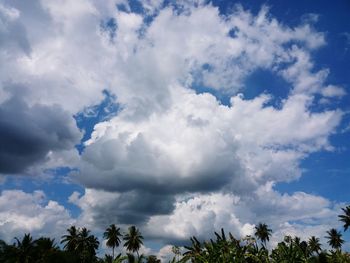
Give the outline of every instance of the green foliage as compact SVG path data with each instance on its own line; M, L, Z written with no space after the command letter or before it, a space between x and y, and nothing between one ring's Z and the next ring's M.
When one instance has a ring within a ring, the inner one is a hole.
M221 234L215 233L216 239L208 241L201 242L195 237L190 238L191 246L185 246L186 251L178 262L183 263L187 262L198 263L214 263L218 262L225 263L234 262L243 263L336 263L340 262L345 263L350 262L350 258L349 254L341 252L340 247L342 243L339 239L341 236L339 232L335 230L328 231L329 237L332 237L332 244L336 246L337 250L333 251L321 251L321 245L318 238L312 236L308 241L304 241L297 237L286 236L283 241L270 251L265 246L265 244L271 234L271 231L266 224L259 224L256 228L256 237L262 242L262 246L258 245L255 238L248 236L240 240L235 238L229 232L229 238L227 238L223 229L221 230ZM172 263L177 261L172 260Z

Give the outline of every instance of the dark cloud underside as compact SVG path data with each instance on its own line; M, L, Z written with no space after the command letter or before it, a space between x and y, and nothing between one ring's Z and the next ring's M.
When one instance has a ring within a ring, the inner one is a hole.
M73 118L59 106L48 106L37 104L29 107L22 97L15 95L0 105L0 173L7 174L16 174L25 172L27 168L37 163L44 162L47 155L50 151L69 150L79 141L80 133L76 127Z

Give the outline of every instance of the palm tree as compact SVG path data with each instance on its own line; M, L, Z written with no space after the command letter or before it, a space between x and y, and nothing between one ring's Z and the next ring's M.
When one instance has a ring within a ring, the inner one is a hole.
M65 243L64 248L66 250L72 252L76 251L77 244L78 240L78 234L79 230L74 226L72 226L68 229L67 230L68 234L67 235L63 235L60 244Z
M122 235L120 232L120 228L117 228L115 224L111 224L106 230L103 235L106 240L107 240L106 244L107 246L112 248L112 256L114 260L114 251L115 247L118 247L120 243L120 238Z
M342 209L344 213L343 215L342 215L337 216L341 219L338 219L344 223L344 231L348 231L347 230L350 225L350 205L348 206L345 207L347 208L342 208Z
M267 224L263 223L259 223L255 228L256 232L255 231L255 236L264 244L266 244L266 241L269 241L269 237L271 236L272 230L268 228Z
M328 236L324 237L328 239L328 243L333 249L340 250L342 245L344 242L345 241L341 238L342 236L342 234L338 231L335 229L333 228L328 231L327 232Z
M139 259L139 255L138 251L143 243L142 241L143 237L139 231L135 226L131 226L130 228L129 226L128 232L124 237L123 239L126 241L124 245L128 251L135 252L137 253Z
M82 260L82 262L86 262L86 260L93 259L95 258L96 254L96 250L97 250L99 246L99 242L97 238L93 235L90 235L90 230L89 230L85 227L80 230L78 234L76 250L79 254Z
M49 258L54 257L55 253L59 250L59 248L55 243L54 239L52 239L45 237L41 237L35 241L35 246L38 256L39 257L40 257L42 262L48 262L49 260Z
M315 237L316 236L311 236L308 241L308 246L311 253L316 252L318 255L321 248L320 239Z
M19 262L27 263L32 261L32 259L34 252L34 244L35 244L31 235L28 233L29 234L25 234L21 241L16 237L15 238L17 244L14 245L16 249L15 251L17 260Z

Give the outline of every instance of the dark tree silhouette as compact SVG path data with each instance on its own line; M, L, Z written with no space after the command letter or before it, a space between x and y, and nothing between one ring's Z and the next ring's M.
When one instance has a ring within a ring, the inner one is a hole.
M255 231L255 236L264 244L266 244L266 241L269 241L270 235L271 237L272 230L268 228L267 224L263 223L259 223L255 228L256 232Z
M106 245L111 248L112 248L112 256L114 260L114 249L120 245L120 238L118 237L122 237L122 234L120 232L120 228L117 228L115 224L111 224L106 230L103 235L106 240L107 240Z
M93 235L90 235L90 230L84 227L79 232L78 237L76 250L77 250L83 263L85 262L92 261L96 256L96 250L97 250L99 246L99 242L97 238Z
M16 248L15 251L15 256L18 262L22 262L26 263L27 262L31 262L33 258L34 254L34 246L35 244L33 239L31 235L28 233L29 234L25 234L21 241L16 237L15 236L16 244L13 246Z
M311 236L308 241L308 247L311 253L315 253L314 252L318 254L321 250L321 248L320 239L315 237L316 236Z
M68 234L67 235L63 235L61 241L62 245L64 242L64 249L71 252L75 252L77 247L78 237L78 229L74 226L72 226L68 229L67 230Z
M131 252L136 252L138 256L140 259L138 251L143 243L143 237L139 231L135 226L131 226L128 230L128 233L126 233L123 239L125 240L124 247L126 247L127 250Z
M327 232L328 235L324 238L327 238L328 239L328 243L333 249L340 250L342 245L344 242L344 240L342 238L342 234L334 228L333 228L328 231Z
M341 219L338 219L344 223L344 231L348 231L347 230L350 225L350 205L343 208L342 209L344 213L344 214L337 216Z

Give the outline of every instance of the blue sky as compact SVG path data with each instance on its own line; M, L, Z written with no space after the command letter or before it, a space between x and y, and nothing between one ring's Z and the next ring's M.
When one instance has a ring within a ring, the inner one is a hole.
M284 234L299 235L304 239L313 234L322 238L330 227L342 228L336 217L349 201L350 145L350 99L350 32L347 18L350 8L348 1L291 2L287 5L281 1L143 1L66 1L33 1L5 1L0 4L0 59L5 66L0 71L0 133L2 148L0 152L0 237L8 240L29 231L37 235L51 235L59 238L70 225L86 226L98 233L113 222L126 229L128 225L137 224L150 242L144 251L160 249L159 255L165 255L169 244L182 244L192 235L205 239L215 230L225 227L238 236L250 235L259 221L267 222L274 231L272 242L277 242Z

